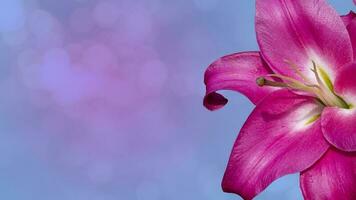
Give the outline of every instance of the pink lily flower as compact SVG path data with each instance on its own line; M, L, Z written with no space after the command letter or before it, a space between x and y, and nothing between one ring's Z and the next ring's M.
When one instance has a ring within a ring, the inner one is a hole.
M204 105L211 110L219 109L227 103L227 99L216 91L221 90L232 90L242 93L256 105L241 130L233 147L222 184L223 191L238 194L246 200L253 198L262 191L272 182L283 175L300 172L300 185L304 198L312 200L327 199L347 200L356 198L356 33L356 20L353 12L341 18L334 9L323 0L256 0L256 31L260 52L242 52L223 57L211 64L205 72L206 95L204 99Z

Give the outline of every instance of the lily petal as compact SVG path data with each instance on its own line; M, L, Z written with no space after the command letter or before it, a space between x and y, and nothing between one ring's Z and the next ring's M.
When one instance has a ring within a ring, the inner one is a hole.
M352 45L353 46L354 58L356 61L356 19L354 19L348 24L347 29L349 33Z
M356 195L356 153L348 153L344 152L331 148L323 157L310 168L306 170L301 173L300 182L301 187L303 195L306 200L324 200L328 199L347 200L355 199Z
M356 151L356 124L355 126L356 118L356 109L342 109L334 107L329 107L324 110L322 114L321 120L322 130L325 137L330 143L339 149L346 151Z
M264 97L276 89L275 88L267 87L259 87L256 83L257 78L271 73L272 72L261 58L259 52L245 52L243 53L236 53L221 58L210 65L205 73L204 81L206 86L206 94L204 98L204 105L210 110L215 110L224 106L227 102L226 98L215 92L219 90L231 90L239 92L243 94L255 104L259 102Z
M256 0L256 27L257 39L263 56L265 60L274 71L294 78L301 79L290 65L292 65L300 71L311 80L314 80L314 75L311 70L313 61L320 66L333 78L337 69L352 61L353 57L352 47L348 33L344 24L340 17L334 9L323 0Z
M262 100L251 114L242 128L234 145L223 180L222 185L224 191L241 195L245 199L252 199L269 185L274 180L284 175L301 171L309 167L321 157L324 152L328 149L329 145L323 137L320 128L320 121L316 117L321 111L320 105L311 97L297 95L290 91L284 89L274 92Z
M346 66L341 70L336 79L334 88L336 93L346 100L347 103L351 104L351 109L343 109L335 107L326 107L323 112L321 116L321 123L323 134L328 141L336 147L342 150L347 151L356 151L356 86L356 63L353 63Z
M356 13L355 13L352 11L351 11L346 15L341 16L342 19L349 33L349 34L353 48L354 59L356 59L356 18Z
M348 14L344 15L341 16L342 19L346 27L347 26L351 23L351 22L356 16L356 14L352 11L351 10Z

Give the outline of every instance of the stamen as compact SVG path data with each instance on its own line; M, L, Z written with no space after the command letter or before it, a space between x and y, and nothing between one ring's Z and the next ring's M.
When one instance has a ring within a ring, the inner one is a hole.
M277 74L271 74L267 76L279 78L290 83L287 83L288 87L292 89L299 90L300 90L311 93L314 92L311 88L307 86L303 83L295 79L285 76Z
M281 79L289 82L293 84L289 84L289 85L294 86L292 85L299 87L303 87L304 85L303 83L299 81L289 77L277 74L271 74L267 76L279 78Z
M260 87L265 86L281 87L287 87L289 86L285 83L281 82L277 82L268 80L263 77L260 77L256 79L256 81L257 85L262 86Z
M322 94L321 96L324 100L327 105L331 106L335 105L339 107L348 109L349 107L349 105L340 97L334 93L332 85L330 80L327 76L326 74L323 75L327 77L326 83L327 82L326 84L331 84L331 88L330 86L325 86L324 82L322 81L321 81L316 63L313 61L312 60L313 65L313 69L311 69L314 73L317 81L319 85L319 89ZM322 72L325 73L324 71Z
M256 80L257 85L261 87L266 86L278 87L283 88L288 88L293 90L302 91L307 93L313 96L325 106L337 106L343 108L349 109L351 107L343 99L334 92L332 88L333 88L332 83L325 71L321 71L323 78L322 80L319 75L319 69L316 63L312 61L314 67L310 70L314 73L317 84L312 84L307 77L303 75L293 63L289 63L290 65L296 72L305 82L305 84L299 80L286 76L278 74L270 74L263 77L258 77ZM269 80L264 77L278 78L280 81ZM317 119L320 116L316 116L312 118L310 123Z
M316 64L313 60L312 62L313 64L313 68L310 70L314 73L317 83L318 81L318 89L319 89L318 93L320 93L319 98L323 101L328 105L333 104L332 100L330 99L329 95L326 94L329 93L325 91L325 87L319 76Z
M317 67L315 62L313 61L312 60L313 68L310 70L313 72L318 83L321 87L324 86L324 85L319 76Z

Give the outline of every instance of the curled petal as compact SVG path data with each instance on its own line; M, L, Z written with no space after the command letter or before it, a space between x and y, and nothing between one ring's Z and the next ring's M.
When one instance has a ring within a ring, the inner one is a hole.
M241 195L245 199L252 199L269 185L274 180L284 175L302 171L309 167L320 158L323 153L328 149L329 145L322 136L318 117L322 109L314 98L297 95L287 90L280 90L274 92L262 100L257 106L244 125L234 145L223 180L222 185L224 191Z
M220 108L227 103L227 99L220 94L217 93L218 90L231 90L239 92L243 94L251 100L255 104L275 89L270 87L259 87L256 83L257 78L271 73L271 71L261 58L259 52L245 52L243 53L237 53L223 57L211 64L208 68L205 73L204 81L206 86L206 94L204 98L204 105L210 110L215 110Z
M313 74L310 69L313 65L313 61L327 72L332 80L335 76L336 71L345 64L351 62L353 58L352 47L348 33L344 24L337 12L323 0L256 0L256 30L258 42L263 56L265 60L274 71L294 78L301 79L295 72L296 68L313 81Z
M349 109L343 109L336 107L326 107L323 112L321 118L321 123L323 134L328 141L336 147L342 150L347 151L356 151L356 86L356 63L353 63L346 66L341 70L337 77L335 81L335 89L336 93L342 97L352 107Z
M331 148L327 152L323 157L310 168L306 170L301 173L300 182L301 187L303 195L306 200L326 200L331 199L344 200L348 200L355 199L356 195L356 153L348 153L344 152Z

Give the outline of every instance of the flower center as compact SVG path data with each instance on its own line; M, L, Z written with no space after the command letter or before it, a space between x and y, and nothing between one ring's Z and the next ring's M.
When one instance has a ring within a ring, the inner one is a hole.
M290 77L278 74L270 74L264 77L257 78L256 82L260 87L266 86L286 88L298 91L304 92L317 98L324 106L337 107L348 109L351 107L347 102L334 92L333 84L328 75L320 66L319 68L313 60L313 67L311 70L314 74L317 83L315 84L311 83L307 77L303 75L295 65L291 63L288 63L289 65L297 74L303 81L300 81ZM282 81L268 80L267 77L278 79Z

